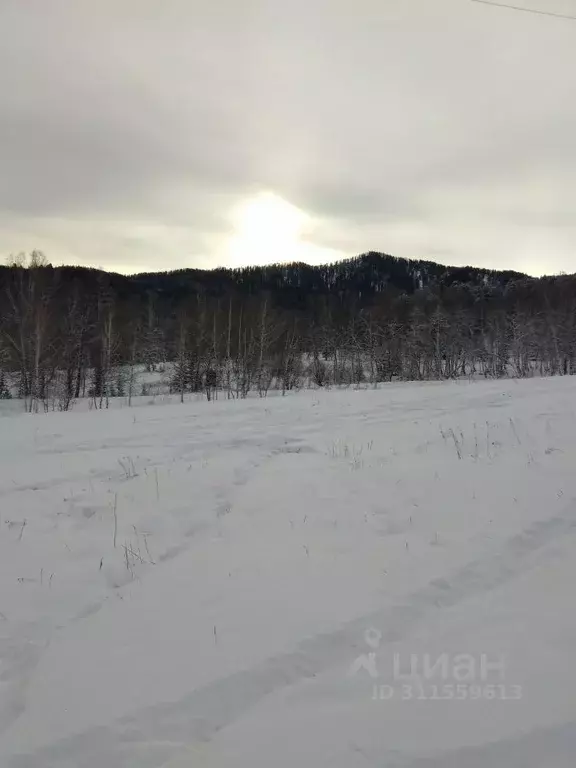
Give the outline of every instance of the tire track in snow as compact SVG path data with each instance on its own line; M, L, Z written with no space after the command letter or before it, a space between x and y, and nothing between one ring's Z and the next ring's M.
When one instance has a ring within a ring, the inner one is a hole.
M436 579L407 598L403 604L353 620L337 630L304 640L294 651L273 656L249 669L241 671L196 690L179 701L148 707L120 719L111 725L91 729L42 748L31 754L14 756L6 764L8 768L100 768L104 765L112 765L116 768L134 768L134 753L138 753L137 768L167 767L193 743L208 743L221 731L266 697L280 689L314 677L325 670L342 665L343 674L366 626L373 625L385 628L381 645L397 641L408 634L430 613L443 608L450 608L465 600L498 588L522 573L530 564L530 558L556 539L576 534L576 499L572 501L561 514L536 523L504 541L500 551L488 557L474 561L452 573L445 579ZM438 762L415 762L422 768L451 765L442 759ZM157 745L150 751L146 751L146 745ZM575 739L573 725L569 735Z

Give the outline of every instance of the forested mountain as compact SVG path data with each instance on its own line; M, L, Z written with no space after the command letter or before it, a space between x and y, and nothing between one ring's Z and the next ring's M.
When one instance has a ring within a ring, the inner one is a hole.
M176 301L200 294L212 297L223 297L232 292L242 295L258 295L264 291L274 293L278 304L286 306L305 306L310 295L336 295L346 298L369 300L375 294L388 290L409 294L429 286L447 286L459 284L502 286L513 280L525 278L522 274L510 271L497 271L468 267L450 267L427 261L402 259L376 252L370 252L356 258L317 267L301 263L214 270L185 269L170 272L148 273L127 276L79 267L52 267L46 265L62 283L79 285L86 294L97 293L105 286L118 296L136 298L151 293ZM18 267L0 267L0 288L10 280L10 273ZM39 252L31 257L44 265L45 261Z
M422 288L434 285L449 286L459 282L480 285L500 285L525 276L512 272L498 272L469 267L459 268L442 266L433 262L401 259L375 252L371 252L356 258L316 267L301 263L281 264L232 270L220 269L211 271L195 270L182 270L170 273L138 275L130 279L140 286L170 294L177 292L203 292L212 296L223 296L234 290L245 295L256 295L265 291L274 293L278 304L286 306L305 306L310 295L337 295L343 298L369 301L371 297L386 290L410 294Z
M244 396L254 388L264 395L271 385L289 389L308 379L318 386L403 379L443 378L480 373L488 376L571 373L576 365L576 276L535 279L521 274L400 259L373 252L346 261L315 267L303 264L274 265L239 269L187 270L126 276L76 267L51 267L39 251L0 269L0 394L15 388L31 408L50 399L63 409L80 396L90 396L100 405L125 390L124 371L143 362L150 369L169 360L174 390L181 392L225 388L231 396Z

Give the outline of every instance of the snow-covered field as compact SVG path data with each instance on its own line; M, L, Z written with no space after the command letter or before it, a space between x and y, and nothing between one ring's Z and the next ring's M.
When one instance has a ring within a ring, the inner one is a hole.
M374 391L307 392L261 400L202 402L35 416L0 415L0 765L4 768L196 768L291 767L538 768L573 767L576 750L576 607L576 378L546 380L388 385Z

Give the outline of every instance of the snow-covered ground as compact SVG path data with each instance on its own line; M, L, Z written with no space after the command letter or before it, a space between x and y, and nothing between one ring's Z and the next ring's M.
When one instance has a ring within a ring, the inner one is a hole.
M259 766L464 768L573 766L576 749L576 612L573 601L576 565L576 378L525 381L398 384L367 391L306 392L261 400L203 402L31 416L0 416L0 765L7 768L237 768Z

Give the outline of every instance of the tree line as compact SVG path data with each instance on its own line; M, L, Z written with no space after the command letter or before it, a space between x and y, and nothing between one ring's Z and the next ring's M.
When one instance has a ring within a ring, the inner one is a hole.
M0 268L0 397L19 396L28 410L69 409L79 398L90 398L96 408L106 408L113 396L133 397L142 394L136 373L143 367L150 372L165 367L170 389L183 400L188 392L202 392L209 399L224 391L227 397L243 398L253 391L264 397L272 387L285 391L311 384L318 387L371 385L396 380L427 380L479 375L490 377L571 374L576 370L576 276L563 276L535 279L518 273L447 267L430 262L402 260L376 253L321 267L293 264L230 270L190 270L130 277L75 267L52 267L41 252L35 251Z

